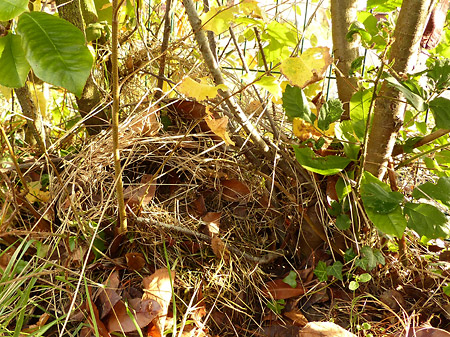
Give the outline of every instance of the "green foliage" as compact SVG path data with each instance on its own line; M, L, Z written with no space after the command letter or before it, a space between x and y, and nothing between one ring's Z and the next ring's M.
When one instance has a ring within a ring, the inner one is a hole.
M0 21L7 21L14 18L27 10L28 2L30 1L26 0L0 0Z
M267 307L275 313L277 314L281 314L282 310L286 307L285 306L286 303L284 299L280 299L282 300L276 300L270 301L267 303Z
M22 44L27 59L36 75L43 80L52 84L63 87L80 96L90 72L93 62L93 57L86 45L83 33L69 22L43 12L33 12L22 14L18 21L17 30L22 38Z
M301 88L295 86L287 85L282 97L283 105L287 117L291 120L297 117L302 119L312 124L316 120L316 115L312 113L311 109L309 108L309 104L304 92Z
M350 159L343 157L335 156L331 156L321 157L316 155L311 149L307 147L301 148L299 146L293 145L297 161L306 169L313 172L323 175L333 175L343 170L351 161Z
M346 214L339 214L336 219L336 227L340 229L341 230L345 230L349 229L351 225L351 221L350 217Z
M402 6L402 0L368 0L367 3L367 9L375 9L379 12L387 12L392 11Z
M390 76L385 79L387 83L399 90L404 96L408 102L410 104L418 111L425 111L428 107L424 99L419 93L420 88L417 83L410 81L408 86L406 81L401 83L393 77Z
M446 98L440 97L438 97L431 101L429 105L434 117L436 125L438 128L449 129L450 127L450 100Z
M332 276L339 280L343 281L343 276L342 272L343 266L342 262L338 261L334 261L333 265L327 266L325 262L323 261L319 261L315 269L314 268L314 273L317 277L320 282L325 282L327 281L329 276Z
M450 85L450 59L440 59L430 58L427 64L428 68L427 73L427 78L429 83L431 87L433 87L438 91L447 89Z
M341 116L344 111L343 109L342 102L338 99L331 99L324 103L321 107L319 112L318 121L318 125L319 129L325 131L329 129L330 124L340 119Z
M360 283L364 283L369 282L372 278L370 274L366 273L359 275L354 275L354 280L349 283L349 289L353 291L357 290L359 288L360 284Z
M421 236L425 236L431 239L436 238L446 238L450 237L450 225L446 216L436 207L428 204L421 204L407 203L404 209L409 218L408 221L408 227L414 230Z
M343 266L342 262L338 261L335 261L332 266L327 266L326 271L329 276L332 276L339 280L343 281L343 276L342 272Z
M25 53L21 44L21 37L11 33L0 39L0 64L3 64L0 68L0 84L10 88L22 87L25 83L28 74L30 70L30 66L25 57Z
M433 199L437 200L441 202L448 207L450 207L450 177L441 177L436 184L428 182L418 186L413 190L412 196L416 199L423 198L429 200Z
M384 265L385 263L385 259L381 252L377 249L373 249L369 246L365 246L361 248L361 257L355 261L355 266L361 268L366 271L370 271L377 267L378 265L379 264Z
M290 273L283 279L283 283L284 282L289 285L293 288L296 288L297 286L297 280L296 282L297 277L297 273L294 271L290 271Z

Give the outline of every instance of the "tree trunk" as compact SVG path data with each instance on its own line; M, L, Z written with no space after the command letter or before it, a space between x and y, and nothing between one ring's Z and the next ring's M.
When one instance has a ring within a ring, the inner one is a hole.
M346 35L352 22L357 21L357 4L358 0L331 0L332 33L333 45L333 51L337 69L336 74L336 78L339 98L342 102L344 107L344 112L341 119L349 119L349 103L351 98L357 89L357 79L348 75L351 67L351 63L359 56L360 37L356 34L351 42L346 39Z
M373 113L373 119L369 135L366 160L364 164L365 170L382 179L386 171L388 161L391 156L398 132L402 126L405 104L400 101L404 98L397 89L389 86L384 82L381 87L380 92L376 101ZM431 0L404 0L399 16L394 34L394 41L390 51L389 64L393 63L392 69L397 73L401 74L411 71L417 57L419 46L428 15Z
M91 73L88 78L81 97L76 97L76 100L80 115L85 119L84 124L89 134L92 135L99 133L103 129L109 126L109 119L105 109L100 107L101 97L100 91L97 87ZM84 33L85 31L82 13L82 9L80 6L80 0L71 1L67 2L67 0L56 0L60 17L70 22L78 28ZM95 114L91 115L95 108L97 110Z

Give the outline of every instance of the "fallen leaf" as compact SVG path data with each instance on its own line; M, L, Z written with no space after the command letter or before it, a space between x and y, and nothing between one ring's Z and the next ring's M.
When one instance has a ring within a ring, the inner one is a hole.
M140 136L144 137L148 137L153 136L159 132L161 125L158 119L159 117L159 110L157 106L150 106L134 116L128 123L124 123L121 127L125 129L130 130Z
M444 330L436 328L430 327L432 328L419 328L415 329L415 335L414 333L410 335L408 333L408 337L414 337L412 336L419 337L450 337L450 333Z
M222 198L227 201L234 202L243 201L248 198L250 194L250 190L247 185L240 181L236 179L231 179L227 180L222 180L221 185L223 189Z
M338 325L334 323L330 322L311 322L306 325L300 332L299 337L357 337L354 334L349 332Z
M202 218L202 220L208 224L208 230L211 237L213 237L219 234L220 226L220 219L222 215L222 212L207 212Z
M146 264L146 261L142 253L136 253L132 252L134 253L127 253L126 252L125 257L127 264L128 269L132 270L137 271L141 270Z
M138 327L141 328L145 327L150 324L161 311L160 305L155 301L148 299L143 299L135 298L129 301L128 306L122 301L116 303L113 309L106 318L106 326L109 332L119 331L124 332L129 332L136 331ZM133 318L129 316L130 314L134 317Z
M144 174L141 179L140 186L128 186L124 191L124 198L127 204L133 207L136 207L140 205L144 206L148 205L155 195L156 191L156 179L153 179L153 175L148 174Z
M226 89L226 86L222 85L214 86L207 84L198 82L189 77L185 77L179 85L178 85L177 89L186 96L194 98L197 100L202 101L208 99L212 99L216 97L219 89Z
M219 118L213 118L213 117L209 115L205 117L205 120L208 126L214 134L218 136L228 145L232 145L234 146L235 144L231 139L227 131L228 119L228 117L226 116Z
M215 256L220 259L223 259L227 264L230 260L230 253L226 247L226 246L222 239L221 239L217 236L213 236L211 240L211 247Z
M100 319L102 319L109 314L111 310L115 305L115 304L121 300L121 296L118 294L117 290L119 287L120 282L119 278L119 274L116 269L109 277L104 285L105 287L104 289L100 289L98 298L97 302L100 306Z
M308 322L307 318L297 309L294 309L294 310L287 312L286 311L283 315L293 321L293 325L302 327L306 325Z
M98 332L98 336L103 337L110 337L110 335L106 327L102 321L100 319L98 309L94 302L93 304L92 297L92 292L91 287L88 287L89 295L87 301L90 301L90 303L84 303L85 307L85 309L87 312L87 320L92 333L96 334L96 329ZM95 323L94 325L94 321L95 319Z
M323 79L325 72L332 61L329 48L327 47L315 47L307 50L298 57L292 57L282 61L280 68L284 76L289 80L291 84L299 87L304 88L308 85Z
M264 336L269 337L296 337L300 336L299 333L301 328L297 326L272 325L266 327L262 327L259 332Z
M173 289L172 285L175 279L175 271L170 271L170 275L166 268L162 268L157 270L150 276L143 278L143 288L144 292L143 299L147 300L148 299L156 301L161 307L161 312L157 316L154 322L159 331L161 336L163 336L164 328L169 305L172 298L172 293Z
M206 106L200 103L195 101L183 100L177 100L172 102L165 107L174 113L178 116L185 119L190 120L203 119L206 115Z
M203 195L199 195L197 199L193 201L193 206L196 213L201 216L205 215L207 213L207 209L205 203L205 201Z
M289 285L282 280L284 279L275 279L277 280L270 281L265 284L265 289L263 290L263 294L265 297L272 298L276 300L286 299L299 296L305 294L306 291L303 286L297 284L297 287L294 288Z

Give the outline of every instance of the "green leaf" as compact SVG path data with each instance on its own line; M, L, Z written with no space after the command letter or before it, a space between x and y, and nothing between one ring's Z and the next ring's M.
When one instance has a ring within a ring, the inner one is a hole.
M385 258L380 250L376 249L373 249L373 253L378 263L378 264L385 265L386 261L385 263Z
M407 203L404 209L405 213L409 216L408 227L414 230L421 236L425 236L430 239L441 238L445 239L450 237L450 229L447 217L437 208L428 204L421 204Z
M0 0L0 21L7 21L14 18L27 10L28 8L27 6L29 1L27 0Z
M346 230L350 228L351 224L351 220L347 214L341 214L337 217L336 222L336 227L337 227L341 230Z
M63 87L79 96L81 96L85 83L89 75L93 62L93 58L89 50L85 44L85 39L83 33L69 22L46 13L40 12L32 12L30 13L23 13L18 20L17 30L22 38L22 44L26 54L27 59L36 75L41 79L51 84Z
M378 262L378 260L376 256L375 256L372 248L368 246L365 246L361 248L361 252L363 256L364 260L365 258L367 262L367 266L368 270L372 270L373 269L377 266Z
M402 0L368 0L367 3L367 9L375 9L379 12L389 12L401 7L402 3Z
M438 97L431 101L429 105L434 117L436 125L436 127L444 129L449 129L450 127L450 100L442 97Z
M366 213L376 228L386 234L396 236L397 238L401 238L407 225L406 219L405 218L400 207L397 207L394 211L386 214L378 213L369 208L365 208Z
M333 276L339 280L343 281L343 277L342 272L343 266L342 262L338 261L334 261L333 265L326 267L327 275Z
M343 157L336 156L332 155L323 157L317 156L315 154L311 149L307 147L301 148L299 146L293 145L297 161L306 169L313 172L323 175L332 175L336 174L344 169L351 161L350 159Z
M289 120L292 120L297 117L301 118L309 123L313 124L317 116L311 112L307 99L302 89L295 86L287 85L282 97L283 107Z
M354 291L358 289L359 287L359 283L356 281L351 281L349 284L349 289L352 291Z
M362 41L366 42L367 43L371 41L372 37L370 33L366 31L366 30L365 26L360 22L356 21L350 25L349 30L346 36L347 41L352 42L355 34L359 34L361 37Z
M287 45L293 47L297 46L297 36L295 31L287 26L287 24L282 24L274 20L272 20L267 26L265 31L270 37L271 42L275 41L283 45Z
M21 40L20 36L10 33L0 39L0 84L7 87L16 88L24 86L28 74L30 70L30 66L26 60L24 51L21 44Z
M367 121L370 105L372 98L373 94L372 90L360 90L353 95L350 101L350 118L353 129L356 135L361 141L364 137Z
M270 92L276 99L278 99L282 96L282 92L281 87L279 82L275 77L267 75L266 75L262 77L256 82L254 84L263 88Z
M443 287L442 288L443 291L445 295L446 295L450 297L450 284L448 285L447 285Z
M371 275L367 273L364 273L358 276L358 281L363 283L368 282L372 279Z
M365 208L371 208L374 212L382 214L386 214L391 212L395 210L400 204L404 198L402 194L398 192L388 192L384 190L381 186L375 183L366 183L361 185L361 195Z
M328 280L328 276L326 263L322 261L319 261L315 269L314 268L314 273L317 277L320 282L324 282Z
M352 190L350 183L347 183L340 177L337 181L335 186L336 192L338 196L339 201L342 201Z
M290 271L290 272L283 280L283 282L289 285L293 288L295 288L297 287L297 283L296 279L297 277L297 273L294 271Z
M344 256L344 260L346 263L351 261L357 257L355 256L357 256L352 247L349 247L345 252Z
M339 99L331 99L324 103L321 107L318 118L318 127L324 131L328 130L330 124L340 119L341 116L344 111L342 103Z
M384 80L402 93L408 102L410 104L419 112L427 110L428 106L424 100L419 94L414 92L410 87L404 84L399 82L398 80L391 76L389 76Z
M450 85L450 59L439 59L429 58L429 62L428 66L427 77L431 85L431 86L435 87L438 91L447 89Z
M412 196L416 199L424 198L427 199L434 199L440 201L448 207L450 207L450 177L441 177L435 185L430 182L425 183L416 187L413 191Z

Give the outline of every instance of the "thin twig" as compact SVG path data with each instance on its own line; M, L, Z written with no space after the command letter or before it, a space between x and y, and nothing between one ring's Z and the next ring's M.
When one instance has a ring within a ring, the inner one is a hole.
M153 219L149 219L141 217L135 217L134 221L139 224L151 225L160 228L167 230L171 230L179 232L187 235L196 237L198 239L211 243L211 237L207 235L186 228L179 225L175 225L162 222ZM283 256L281 253L269 253L259 257L254 256L250 254L244 252L239 248L228 244L226 248L231 252L235 254L239 257L260 264L266 264L271 262L277 258Z

